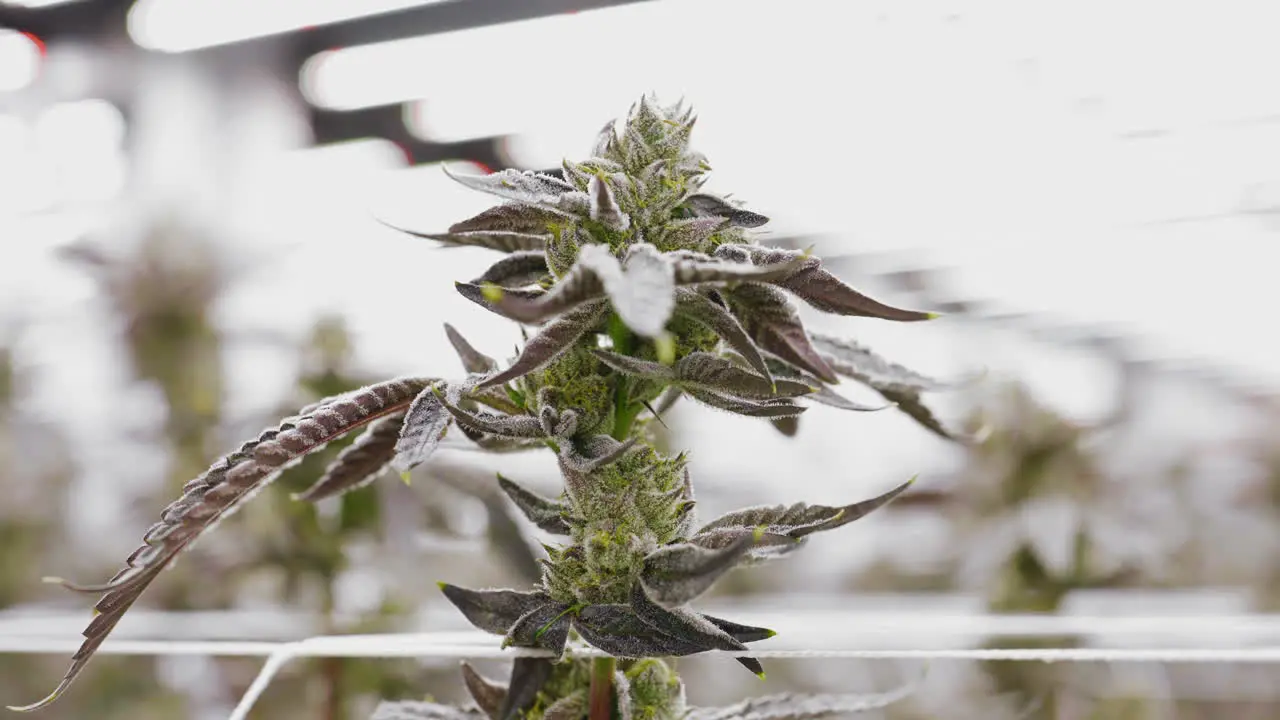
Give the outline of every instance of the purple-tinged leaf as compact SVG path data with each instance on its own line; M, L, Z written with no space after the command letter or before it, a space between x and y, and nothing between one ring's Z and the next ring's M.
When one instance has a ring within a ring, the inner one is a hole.
M814 388L802 382L786 379L771 380L766 377L754 374L740 367L729 359L703 352L693 352L680 360L676 366L677 383L684 387L694 386L714 392L735 397L757 400L798 397L812 393Z
M478 708L459 708L454 706L422 701L382 701L377 706L371 720L481 720L486 717L483 711Z
M568 509L561 503L542 496L529 490L499 474L498 483L501 489L524 515L539 529L553 534L566 535L570 534L570 528L565 518Z
M448 247L478 247L508 253L527 251L540 251L544 249L549 238L549 234L533 234L503 231L481 231L434 233L409 230L380 221L384 225L392 229L415 237L437 241Z
M466 688L478 707L492 720L497 720L501 709L507 697L507 688L500 683L489 679L479 674L472 665L463 660L461 667L464 683Z
M803 413L806 408L784 400L773 400L760 402L726 396L695 387L683 387L682 391L694 400L714 408L745 416L767 418L791 417Z
M518 620L529 612L551 602L550 596L539 592L524 592L512 590L471 590L440 582L440 587L445 595L475 627L486 632L504 636Z
M703 616L685 607L667 608L653 601L642 584L638 582L631 588L630 607L643 622L663 634L710 649L730 651L747 650L746 645L712 623ZM743 665L756 675L763 676L763 668L754 657L735 657L736 661Z
M529 416L516 416L485 412L470 412L459 407L441 394L435 394L441 404L460 426L465 426L484 433L513 438L540 438L545 436L539 419Z
M554 406L548 403L540 401L539 403L542 407L538 415L538 420L545 436L555 438L567 438L575 434L578 426L578 413L572 409L566 409L563 413Z
M709 238L726 225L727 219L719 217L694 217L673 221L667 224L663 231L662 240L665 246L684 249L697 250L702 248L706 245Z
M733 226L749 228L759 227L769 222L768 217L734 206L722 199L709 194L698 193L685 198L684 205L699 216L703 217L722 218Z
M545 448L546 444L542 439L520 438L512 438L488 434L459 424L458 429L477 447L482 451L498 454L512 453Z
M582 162L562 161L562 167L561 171L567 181L574 185L578 189L584 191L588 190L591 179L601 174L612 176L618 174L625 173L623 166L611 160L597 156Z
M589 200L586 193L581 192L565 181L539 173L509 169L485 175L455 175L445 167L444 171L450 178L470 188L495 195L505 199L535 205L567 215L585 216L589 208Z
M639 438L633 438L620 442L607 435L596 435L580 442L581 450L575 447L573 443L567 442L562 445L560 457L563 464L582 474L589 474L618 461L637 444Z
M767 379L772 379L765 360L754 343L740 324L727 309L699 292L691 288L677 288L675 314L699 323L714 332L731 348L743 356L748 364Z
M694 352L681 359L674 367L601 350L596 350L592 353L608 366L622 373L661 383L671 384L690 391L691 396L698 391L737 400L769 400L795 397L812 392L813 388L803 383L785 380L774 383L739 367L729 360L708 353Z
M615 155L617 147L617 142L616 121L610 120L599 132L593 147L592 154L593 158L603 159L607 158L611 160Z
M760 641L774 637L777 633L771 629L753 626L744 625L702 613L703 618L739 641L745 643Z
M690 543L711 549L734 547L741 543L744 536L763 532L770 537L777 538L779 542L755 544L748 552L753 560L774 557L796 550L806 536L817 532L835 529L851 523L884 506L910 487L915 477L893 489L871 499L839 507L798 503L788 506L781 505L752 507L729 513L706 524L690 539ZM789 544L780 539L789 538L797 542Z
M590 351L603 363L616 371L632 376L663 383L674 383L676 379L676 372L673 367L659 363L603 350Z
M842 282L823 267L820 259L798 251L749 245L725 244L717 248L715 256L739 262L747 260L757 265L771 266L793 258L807 258L789 275L769 281L786 289L821 311L848 316L860 316L904 322L934 319L937 314L901 309L884 304L860 293Z
M488 232L503 232L543 236L549 234L551 225L563 221L563 215L538 206L512 202L499 205L488 209L471 218L454 224L447 229L451 233Z
M617 604L599 604L585 607L573 618L572 626L587 643L616 657L628 658L682 656L690 655L713 649L695 641L669 636L653 628L639 618L629 605Z
M668 387L662 394L654 406L654 410L660 415L665 414L673 408L683 394L682 389L675 387Z
M858 412L878 412L894 406L889 404L875 406L859 403L848 399L833 390L822 381L806 372L787 363L777 358L765 358L772 372L779 377L786 378L804 383L815 389L813 393L805 396L808 400L839 409Z
M405 417L403 412L381 418L370 424L357 440L342 450L326 468L321 477L306 490L293 496L295 500L312 502L346 493L363 487L374 481L391 462Z
M775 418L770 421L773 426L782 434L786 437L794 437L798 434L799 425L798 417L792 416L793 417Z
M105 593L95 606L96 615L83 633L86 639L74 655L71 666L55 690L43 700L16 710L27 711L43 708L57 699L72 683L119 621L160 572L201 536L292 465L341 436L385 416L404 412L415 396L433 380L425 378L403 378L384 382L339 395L311 406L308 412L263 433L214 463L209 469L185 485L183 496L166 507L159 521L144 535L144 543L129 556L125 567L106 583L98 585L80 585L66 581L58 583L76 591Z
M660 604L669 607L681 605L691 601L704 593L723 575L738 565L756 543L752 535L744 535L736 543L714 550L689 543L679 543L662 547L645 557L640 575L640 582L651 599Z
M498 720L516 720L532 707L538 694L551 676L553 669L553 662L546 658L519 657L515 659L509 684L506 701L500 710Z
M448 339L458 355L466 372L473 374L481 374L491 372L497 369L497 362L493 359L475 349L452 325L445 322L444 326Z
M588 183L588 193L590 201L590 219L597 222L614 231L624 231L630 227L630 217L621 210L610 186L599 176L593 176Z
M471 281L471 284L483 286L487 283L506 288L517 288L537 283L549 273L544 251L530 251L514 252L493 264L479 277Z
M536 335L528 341L520 355L509 368L478 383L481 388L500 385L525 375L545 365L570 347L584 335L597 327L604 318L609 306L603 301L596 301L566 313L547 325Z
M676 285L718 284L738 282L754 282L769 283L787 277L795 272L806 260L802 255L773 265L759 266L748 263L732 262L714 258L703 260L695 259L687 255L674 261L674 276Z
M549 602L522 615L509 630L503 643L504 647L509 646L544 649L557 654L557 658L562 653L567 640L570 626L569 605L561 603Z
M833 383L839 381L835 372L813 346L795 310L781 292L765 285L748 283L722 291L732 310L759 347L776 355L791 364L810 372L826 382Z
M507 319L519 322L520 320L509 313L488 297L489 294L498 294L502 298L506 298L508 302L516 301L524 303L530 303L545 295L546 291L538 287L510 288L498 288L494 286L487 287L471 283L455 282L455 288L462 296L488 310Z
M450 413L444 406L434 386L422 391L410 406L401 427L400 435L394 447L394 454L391 464L399 472L407 472L428 459L439 446L451 422Z
M814 336L814 342L824 353L823 357L837 373L851 378L875 390L922 426L943 438L962 443L971 443L974 439L958 435L945 427L922 401L920 396L922 392L945 389L955 386L929 378L883 358L854 342L819 334Z

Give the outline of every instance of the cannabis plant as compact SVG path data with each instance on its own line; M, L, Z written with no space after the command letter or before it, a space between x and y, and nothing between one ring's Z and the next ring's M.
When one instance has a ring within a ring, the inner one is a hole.
M719 649L742 655L749 644L775 635L773 631L702 614L689 605L731 569L793 553L813 534L845 526L893 500L911 481L871 499L836 507L805 504L751 507L699 524L686 454L665 455L652 444L650 425L683 396L720 411L773 420L797 417L811 401L853 411L878 409L853 402L831 389L843 375L871 387L928 427L941 428L919 399L933 381L884 360L857 343L807 332L789 294L826 313L908 322L935 316L878 303L838 280L810 253L762 246L749 234L768 218L702 189L710 165L688 145L695 117L681 105L663 108L646 96L633 106L621 128L611 123L598 135L591 158L549 173L508 170L455 180L507 201L438 233L416 234L452 246L475 246L504 253L504 257L457 291L500 316L537 328L510 363L501 363L481 352L448 324L444 329L467 374L460 378L401 377L328 397L243 444L186 485L117 575L103 585L62 584L83 592L104 593L67 676L48 699L24 709L42 708L65 690L140 594L182 551L288 467L359 427L365 432L333 460L302 498L315 500L361 489L389 467L404 473L430 459L452 429L483 451L510 452L547 448L555 454L565 487L559 498L544 497L503 476L496 482L533 525L564 540L546 548L541 577L532 589L475 590L442 583L443 594L479 629L503 636L503 645L522 649L506 687L464 671L478 707L458 708L415 702L385 704L378 718L683 718L814 718L886 704L900 696L773 696L719 709L687 709L682 684L665 659ZM569 654L571 636L598 650L591 659ZM763 678L759 660L739 655L737 662Z

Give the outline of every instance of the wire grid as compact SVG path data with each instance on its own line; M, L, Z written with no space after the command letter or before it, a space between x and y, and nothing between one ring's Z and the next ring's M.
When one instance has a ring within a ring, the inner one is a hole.
M763 658L827 658L877 660L985 660L1054 663L1070 662L1143 663L1217 663L1280 664L1280 615L1164 616L1160 617L872 613L792 613L787 623L801 637L816 630L829 635L831 647L809 648L787 647L785 633L744 652L712 651L728 656L747 655ZM230 720L244 720L281 669L292 659L331 657L360 658L507 658L550 655L543 651L515 648L501 649L495 637L476 630L388 634L321 636L289 641L256 641L177 639L155 640L107 640L98 652L105 654L166 656L185 655L265 658L263 666L230 715ZM1011 637L1075 636L1108 645L1104 647L1052 648L972 648L970 638ZM73 653L79 645L79 639L5 634L0 622L0 652L32 654ZM864 647L889 638L929 638L932 643L949 636L958 647L902 647L911 643L895 642L893 647ZM574 646L572 651L576 656L591 657L603 654L592 648ZM1164 645L1172 641L1182 644L1161 647L1133 647L1116 643ZM1221 646L1204 647L1206 640Z

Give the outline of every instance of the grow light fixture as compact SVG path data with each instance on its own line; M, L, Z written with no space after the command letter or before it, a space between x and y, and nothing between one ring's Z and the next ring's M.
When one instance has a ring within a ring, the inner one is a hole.
M195 50L298 30L312 26L331 24L440 2L445 0L362 0L358 3L347 0L275 0L268 2L253 0L138 0L129 11L127 22L128 31L134 42L145 49L173 53Z

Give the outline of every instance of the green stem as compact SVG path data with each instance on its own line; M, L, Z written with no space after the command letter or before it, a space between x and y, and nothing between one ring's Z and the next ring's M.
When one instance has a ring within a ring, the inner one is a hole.
M593 660L589 694L589 711L588 720L612 720L613 712L613 677L616 666L616 660L612 657L601 657Z

